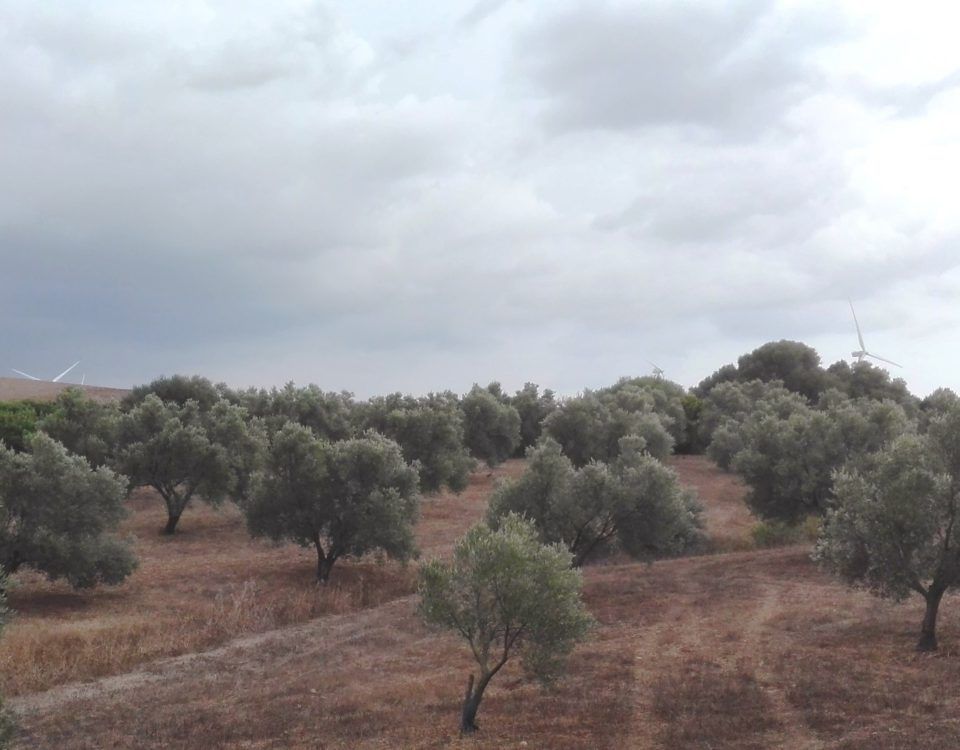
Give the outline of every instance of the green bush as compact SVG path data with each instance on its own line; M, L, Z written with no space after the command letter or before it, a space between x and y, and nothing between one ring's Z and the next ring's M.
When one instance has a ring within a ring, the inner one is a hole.
M26 451L30 436L37 431L39 420L51 412L54 407L50 404L28 401L13 401L9 402L0 402L0 441L8 447L18 452Z
M791 524L781 521L760 521L751 528L750 535L756 548L769 548L799 543L802 537L801 526Z

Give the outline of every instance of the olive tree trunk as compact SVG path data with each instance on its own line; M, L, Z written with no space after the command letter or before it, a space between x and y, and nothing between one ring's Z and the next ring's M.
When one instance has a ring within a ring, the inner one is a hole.
M168 514L167 522L162 532L165 535L173 535L184 510L190 498L182 498L177 496L176 493L163 492L162 495L165 502Z
M318 537L314 541L317 554L317 583L326 584L329 580L331 572L337 557L333 552L325 553L321 542Z
M921 628L921 633L915 650L921 652L929 652L936 651L938 647L936 635L936 626L939 606L946 589L942 587L931 587L925 595L926 609Z
M499 666L490 672L481 672L480 679L475 682L475 676L471 673L469 677L462 707L460 731L461 735L475 733L479 728L476 722L476 717L485 689L493 675L499 670Z

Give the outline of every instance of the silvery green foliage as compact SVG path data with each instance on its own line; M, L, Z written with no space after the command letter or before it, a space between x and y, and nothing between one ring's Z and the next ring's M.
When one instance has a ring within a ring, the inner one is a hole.
M867 361L858 362L851 365L843 360L830 366L826 371L826 386L840 391L851 399L869 399L879 401L893 401L901 405L907 415L912 418L917 416L919 405L918 399L910 393L904 380L900 378L894 378L882 367L874 365Z
M757 412L742 423L739 434L745 446L733 457L732 466L750 488L747 501L753 511L762 517L792 522L811 514L822 514L828 508L833 486L833 472L847 462L874 453L899 436L915 428L897 403L865 400L843 400L821 411L805 407L784 418L768 412Z
M610 407L630 414L639 413L656 415L661 425L669 434L674 445L684 442L687 437L687 419L684 401L687 395L683 387L669 380L650 377L637 377L635 378L621 378L615 385L596 391L598 398Z
M188 400L182 407L173 401L165 402L155 395L149 393L139 405L133 407L120 421L116 468L129 477L132 486L150 486L158 492L166 504L169 519L163 533L173 534L183 512L194 498L215 505L224 501L237 486L236 464L227 447L215 441L210 424L196 402ZM236 449L236 442L229 447Z
M268 446L267 428L262 419L250 416L245 408L221 399L203 416L202 421L211 442L224 449L230 474L229 496L237 503L242 505L249 501L255 475L263 466Z
M164 402L171 402L183 407L189 401L193 401L201 411L206 411L214 406L229 390L223 383L215 385L207 378L200 376L173 375L168 377L164 375L148 384L135 387L121 402L122 410L127 411L142 403L150 394L154 395Z
M594 460L606 462L614 460L619 453L621 438L630 435L638 435L644 438L647 451L656 458L663 459L672 453L674 442L673 437L664 426L661 417L653 411L655 400L647 394L628 403L608 393L585 391L582 395L565 400L544 422L544 433L559 443L575 466L583 466ZM629 395L637 396L635 391Z
M555 440L546 437L536 448L528 450L528 467L520 477L499 483L490 501L488 523L496 528L501 519L515 513L533 520L542 541L563 544L574 557L574 564L580 566L602 547L615 544L632 556L646 558L676 554L694 546L700 538L699 509L691 493L682 490L674 472L644 452L644 440L635 435L622 438L617 458L610 465L593 461L577 470Z
M406 561L415 554L413 527L419 510L418 478L416 469L405 462L400 447L394 442L372 431L362 437L332 442L319 438L309 428L290 422L273 436L265 469L245 510L250 533L279 541L288 540L304 546L314 546L318 556L317 579L326 582L336 561L347 556L358 557L371 552Z
M468 733L476 730L475 716L487 684L509 659L518 654L527 673L547 683L562 674L566 659L577 643L585 638L592 621L581 599L582 580L578 570L570 567L571 555L562 545L543 545L532 522L515 515L502 518L496 531L484 525L474 526L456 545L451 563L433 559L421 568L419 580L419 612L427 623L455 632L467 642L480 670L477 677L471 674L461 716L461 730Z
M781 340L767 343L740 357L737 366L737 379L742 382L757 380L766 382L779 381L790 391L801 395L814 401L827 386L825 371L821 368L819 354L811 347L801 342Z
M922 400L919 405L918 425L921 432L926 432L931 421L935 418L948 412L960 404L960 397L952 390L948 388L938 388Z
M709 447L714 439L716 431L722 427L728 432L735 431L742 422L758 412L769 413L784 418L808 405L805 398L785 388L781 381L766 381L755 380L744 382L726 382L717 384L703 400L699 419L698 430L700 441ZM729 444L729 436L724 436L723 440ZM718 455L722 455L724 451L718 451Z
M711 441L707 447L706 454L712 460L722 469L727 470L731 468L734 457L745 447L743 438L741 434L741 424L734 419L724 419L713 432Z
M932 420L925 436L905 434L876 452L848 463L836 476L833 503L824 520L814 557L848 582L864 586L879 596L902 600L914 591L924 597L927 608L917 649L935 650L937 613L943 593L960 583L960 528L956 525L960 509L960 406L954 406Z
M280 389L274 388L269 391L262 389L253 389L233 394L233 399L246 408L251 416L261 418L270 434L279 430L288 422L295 422L311 429L319 437L331 440L342 440L354 435L353 413L355 406L352 395L346 392L325 392L314 384L299 388L291 382Z
M465 488L474 463L464 445L463 415L456 396L450 393L432 394L419 398L398 394L382 397L378 397L357 405L354 417L360 431L372 429L400 444L405 461L418 467L421 492L437 492L445 486L458 493Z
M520 441L520 416L517 410L489 390L475 384L470 392L463 397L460 404L464 420L464 441L471 455L492 467L504 461L512 455Z
M63 445L71 452L83 456L95 467L106 465L112 460L117 438L120 414L118 407L115 403L99 403L91 399L79 388L68 388L59 394L54 402L52 411L37 424L40 429Z
M84 458L70 454L64 447L42 432L30 438L27 452L17 453L0 445L0 569L9 575L25 567L41 572L52 580L64 579L77 588L91 587L99 583L116 584L125 579L135 568L136 563L128 544L112 534L126 513L123 504L126 494L126 482L107 468L92 469Z
M509 403L516 408L520 416L520 442L515 450L514 456L523 456L527 448L537 444L542 434L544 420L557 409L557 403L553 391L546 389L540 394L539 388L536 384L528 382L509 399Z

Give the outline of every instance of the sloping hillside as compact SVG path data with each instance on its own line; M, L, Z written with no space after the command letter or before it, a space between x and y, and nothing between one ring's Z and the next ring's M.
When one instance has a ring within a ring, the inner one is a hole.
M124 389L65 383L56 383L45 381L36 381L20 378L0 378L0 401L32 400L41 401L53 401L61 391L69 387L81 388L91 399L102 402L121 400L129 391Z
M25 732L21 746L44 748L164 747L485 748L908 748L955 747L960 739L960 630L955 626L957 600L946 602L942 638L946 649L937 657L917 657L911 649L919 617L917 606L896 607L848 591L816 570L803 546L772 550L736 552L657 562L602 564L586 569L586 599L599 623L590 641L574 654L568 678L550 692L540 691L512 664L493 682L480 712L480 738L462 742L456 735L458 703L471 662L458 640L426 630L415 617L413 595L237 640L213 650L158 662L90 684L59 687L13 699ZM482 513L493 478L481 473L465 495L428 501L421 527L421 541L437 553ZM679 474L701 489L710 534L736 540L750 519L728 501L738 482L700 458L689 458ZM516 462L501 471L520 470Z

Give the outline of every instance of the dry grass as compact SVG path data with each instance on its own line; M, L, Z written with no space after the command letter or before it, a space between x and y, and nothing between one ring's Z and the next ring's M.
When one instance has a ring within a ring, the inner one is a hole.
M731 668L703 660L689 659L675 666L675 671L658 677L654 685L653 709L662 722L661 742L667 747L713 750L724 748L762 749L770 746L767 734L779 726L774 707L758 683L750 666Z
M28 572L17 577L9 605L17 614L0 641L0 691L9 696L33 692L68 682L113 675L156 658L190 653L219 645L234 637L301 622L323 615L350 612L378 605L412 593L415 584L413 568L372 562L341 562L335 567L330 585L319 587L314 583L315 553L292 546L279 547L248 538L241 514L231 505L216 510L200 504L187 510L175 536L160 536L165 517L161 501L149 491L141 491L129 502L132 512L123 530L134 537L140 568L122 586L78 593ZM493 482L502 475L519 472L522 463L511 462L493 472L477 472L461 496L443 494L425 500L417 540L426 555L440 554L450 548L465 527L481 516Z
M715 552L725 552L747 550L754 546L750 534L751 529L757 520L749 511L743 501L746 489L742 481L734 474L725 472L703 456L675 455L666 462L677 474L681 483L685 486L696 489L703 503L703 517L709 531L709 550Z
M960 628L956 626L957 597L944 601L940 655L920 657L911 651L921 613L918 601L900 608L848 590L815 569L804 546L745 551L644 564L612 562L585 570L585 598L598 623L590 640L574 653L568 677L547 693L528 682L513 662L493 681L479 713L480 737L461 741L456 734L458 704L472 661L456 637L426 630L415 615L415 596L408 596L410 571L361 562L339 569L342 601L303 602L313 561L304 553L245 542L229 515L204 511L185 518L184 538L172 543L148 535L139 542L158 556L143 568L158 580L139 579L118 592L77 595L36 585L17 594L33 608L25 617L65 635L99 627L127 632L131 651L159 637L156 619L225 646L216 650L159 661L122 674L129 667L111 666L117 676L85 686L69 686L12 700L23 726L23 748L444 748L880 748L960 748ZM481 473L462 496L427 502L418 535L427 554L443 554L462 531L481 515L494 478ZM707 509L708 532L723 548L748 533L752 519L731 501L732 479L696 458L682 460L683 481L697 485ZM337 612L277 631L267 628L321 612ZM121 649L118 635L93 635L89 641ZM130 523L158 528L145 507ZM182 618L183 607L203 615L196 622ZM513 462L502 473L519 471Z
M103 402L118 401L128 394L129 390L114 388L64 383L55 383L47 381L34 381L21 378L8 378L0 377L0 401L32 400L37 401L53 401L65 389L71 387L82 389L88 397L96 401Z

